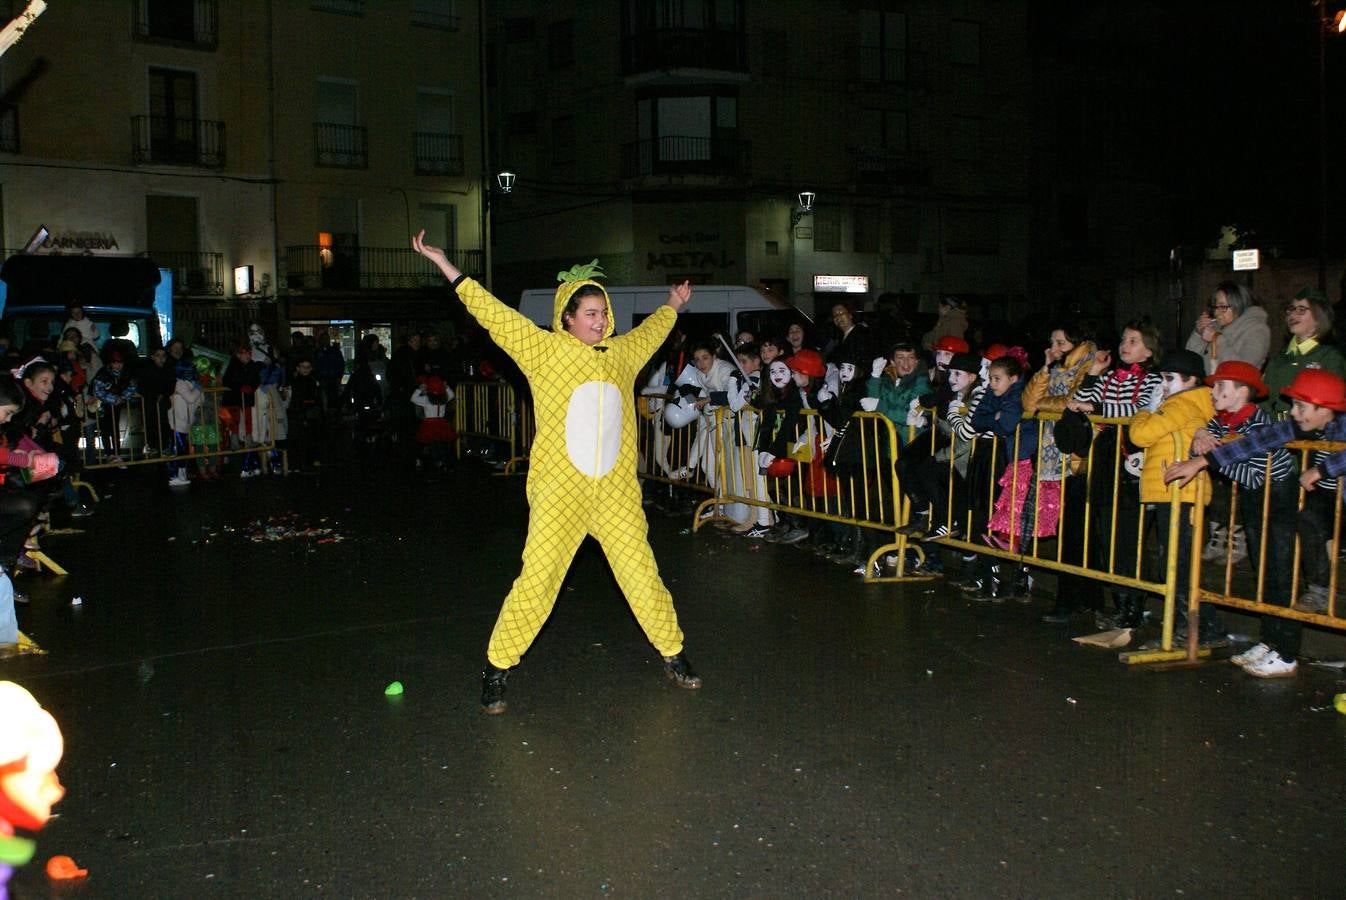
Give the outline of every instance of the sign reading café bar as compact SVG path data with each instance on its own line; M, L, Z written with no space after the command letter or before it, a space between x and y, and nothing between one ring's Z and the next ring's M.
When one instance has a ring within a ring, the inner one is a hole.
M822 275L814 274L814 293L867 293L869 289L868 276L862 275Z

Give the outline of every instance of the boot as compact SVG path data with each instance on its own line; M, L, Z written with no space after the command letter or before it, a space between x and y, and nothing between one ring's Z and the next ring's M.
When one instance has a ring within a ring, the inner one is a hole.
M1222 560L1225 554L1227 529L1219 523L1209 523L1210 537L1201 554L1202 560L1208 562Z
M976 602L1002 603L1011 592L1002 578L1002 568L1001 564L992 565L988 575L982 579L981 588L972 594L972 599Z
M483 673L481 703L484 712L489 715L496 715L504 713L507 707L504 697L505 693L508 670L497 668L488 662L487 666Z
M1144 600L1142 596L1128 592L1116 598L1119 606L1119 614L1114 627L1135 629L1143 626L1144 616Z

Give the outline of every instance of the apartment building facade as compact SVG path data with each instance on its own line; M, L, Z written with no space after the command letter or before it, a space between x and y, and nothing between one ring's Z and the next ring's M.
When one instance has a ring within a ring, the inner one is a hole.
M39 223L52 233L42 252L146 254L174 272L178 306L202 326L194 338L230 339L239 319L259 315L280 329L295 321L393 322L436 319L444 306L442 280L409 250L409 231L423 226L471 272L482 273L481 36L477 9L446 0L64 0L52 5L0 62L4 102L0 125L0 245L18 247ZM235 283L235 268L253 277Z
M780 3L761 0L626 0L602 4L503 0L491 6L492 144L496 166L516 173L515 189L492 204L496 243L493 274L503 294L541 285L575 261L599 257L616 283L659 283L676 280L765 285L809 312L829 304L829 289L860 290L870 303L886 296L931 311L940 296L955 294L1000 310L1022 305L1027 286L1029 154L1025 3L812 2ZM798 195L812 192L812 209L800 208Z

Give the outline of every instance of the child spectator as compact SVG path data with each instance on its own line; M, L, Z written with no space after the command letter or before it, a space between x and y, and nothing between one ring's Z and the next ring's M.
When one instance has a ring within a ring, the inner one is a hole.
M817 409L819 405L818 395L826 370L821 354L811 349L802 349L792 354L786 362L791 374L791 386L786 388L787 393L795 395L789 402L794 407L797 416L804 409ZM827 496L827 477L821 466L819 425L810 418L806 420L806 426L800 434L798 417L793 430L785 435L785 440L804 444L808 449L803 451L810 459L808 473L801 483L803 492L813 497ZM779 535L768 535L766 540L786 544L796 544L809 538L810 534L801 517L782 517L785 527Z
M897 428L899 444L906 445L914 435L907 423L913 402L930 393L930 383L926 372L920 364L920 358L917 350L911 343L899 342L891 347L888 357L876 357L871 364L871 376L867 385L868 395L878 399L877 411L892 421Z
M1180 489L1180 506L1174 511L1165 481L1165 471L1180 455L1185 457L1195 435L1214 415L1210 389L1203 384L1206 371L1204 358L1194 351L1184 349L1167 353L1158 368L1163 381L1164 398L1155 411L1141 410L1133 417L1129 434L1131 443L1145 451L1140 478L1140 500L1152 514L1150 521L1155 530L1159 561L1168 559L1171 515L1178 514L1177 582L1175 593L1178 626L1175 631L1185 636L1188 579L1183 576L1190 571L1192 543L1192 506L1198 499L1198 485L1190 484ZM1223 638L1219 617L1213 607L1203 607L1199 627L1199 640L1207 645ZM1203 474L1200 494L1207 502L1210 496L1208 479ZM1141 611L1132 613L1131 619L1137 627L1143 618L1143 594ZM1123 533L1119 532L1117 541L1124 541Z
M174 381L173 393L167 398L168 404L166 420L172 442L172 452L176 459L169 463L170 486L182 487L190 484L185 457L191 452L191 432L202 404L202 391L197 379L197 370L183 353L171 362Z
M70 340L69 331L73 329L79 334L75 342L85 357L90 379L102 365L97 349L102 334L96 325L86 317L82 305L77 301L72 301L68 306L68 318L62 328L62 334Z
M201 404L196 415L192 420L189 436L190 446L194 449L199 448L202 454L218 454L228 429L228 422L237 425L237 412L224 404L221 377L211 359L203 355L192 358L190 363L201 391ZM215 480L221 477L216 462L218 458L223 465L222 458L212 455L203 455L197 458L198 477L207 480ZM187 372L180 371L179 378L191 375Z
M802 403L798 390L794 388L793 375L785 360L778 358L767 366L767 379L761 386L758 397L759 411L759 423L753 445L756 452L757 470L761 479L786 477L794 472L794 461L788 458L789 446L796 432ZM792 529L783 515L776 526L765 527L760 525L746 533L747 537L778 541Z
M259 457L253 448L258 445L258 436L255 431L256 421L256 394L261 378L263 366L252 358L252 347L248 344L239 344L222 375L222 381L226 390L224 405L233 410L238 429L237 437L239 442L247 451L243 456L240 476L246 480L261 474Z
M448 449L457 436L454 428L447 418L449 404L454 398L454 393L438 375L431 375L417 386L411 397L411 402L424 413L415 435L415 441L427 449L433 466L438 469L444 468L449 458ZM417 467L421 464L418 456Z
M144 418L144 456L173 452L172 430L168 427L167 417L170 400L175 390L177 380L174 368L169 363L167 350L155 347L149 354L149 363L141 369L137 380L144 400L143 408Z
M1088 458L1090 569L1133 577L1137 576L1137 534L1140 510L1139 477L1123 466L1130 453L1124 435L1116 425L1104 425L1096 432ZM1129 419L1141 408L1156 409L1163 398L1162 379L1153 368L1159 363L1160 335L1148 319L1138 319L1124 327L1118 349L1119 365L1113 368L1111 351L1098 350L1080 386L1066 405L1067 409L1087 415ZM1138 628L1143 618L1144 601L1139 592L1126 588L1113 588L1115 620L1099 624ZM1114 485L1116 492L1116 508L1113 504Z
M92 392L99 401L98 426L103 438L103 450L112 454L105 460L124 468L124 462L121 455L121 420L129 402L138 395L138 383L126 368L126 361L120 352L114 350L109 355L106 365L99 369L92 382Z
M757 499L767 499L766 478L758 471L752 447L759 426L757 412L754 408L761 388L761 355L757 344L748 342L736 346L734 352L738 367L731 375L727 399L728 405L737 418L737 429L732 432L732 453L726 462L726 470L729 480L729 489ZM727 514L738 523L732 526L734 533L745 534L760 529L759 536L771 527L774 521L770 508L740 504L729 504L726 508Z
M1346 397L1346 379L1322 369L1301 369L1290 386L1281 393L1292 401L1291 418L1252 429L1242 439L1223 444L1200 455L1168 467L1164 480L1184 485L1211 464L1222 469L1300 440L1346 441ZM1309 453L1310 466L1300 475L1300 485L1306 490L1303 506L1294 525L1299 541L1300 564L1306 586L1294 605L1307 612L1323 612L1330 608L1328 586L1332 566L1326 550L1332 540L1335 502L1331 495L1338 487L1337 479L1346 471L1346 452L1313 451ZM1245 671L1262 678L1287 677L1297 673L1297 658L1284 658L1280 649L1269 649L1263 654L1253 654L1254 662L1244 662ZM1285 621L1276 637L1286 652L1297 655L1299 638L1297 622ZM1268 531L1285 536L1288 543L1293 505L1287 504L1279 521L1268 521ZM1286 600L1294 600L1290 592L1285 593Z
M975 395L979 401L982 392L979 378L980 360L972 353L955 353L946 367L946 378L950 396L945 406L934 408L934 427L940 437L939 447L933 455L926 455L916 464L902 471L901 489L912 501L913 520L899 530L911 537L919 539L936 539L957 531L960 527L950 513L959 514L966 506L965 478L972 440L975 436L967 410ZM942 571L941 567L930 563L931 557L927 553L927 571ZM961 422L966 425L966 430L955 430L955 424ZM953 480L953 494L949 493L948 487L951 475Z
M990 432L998 439L1000 459L1006 464L998 483L1000 488L987 532L989 542L1013 552L1019 552L1024 538L1024 503L1034 485L1034 461L1037 450L1038 430L1035 423L1023 424L1022 378L1028 354L1020 347L1014 347L990 365L988 375L988 393L972 416L972 426L980 432ZM1035 536L1044 537L1056 534L1060 481L1040 485Z
M1097 349L1086 331L1077 325L1063 324L1050 332L1049 344L1044 353L1044 365L1027 383L1022 397L1025 414L1053 413L1060 414L1085 377ZM1081 458L1062 453L1056 442L1055 421L1040 421L1039 482L1060 482L1062 511L1059 531L1062 561L1082 566L1086 490L1084 479L1076 479L1067 491L1065 479L1083 466ZM1089 607L1086 599L1091 593L1082 577L1068 572L1058 572L1054 607L1042 617L1047 623L1066 623L1077 609ZM1036 505L1031 496L1025 504L1031 509Z
M1266 553L1262 554L1264 504L1268 509L1268 525L1289 524L1295 519L1298 494L1293 456L1282 447L1216 469L1216 473L1232 481L1238 490L1238 514L1249 540L1249 552L1256 572L1261 572L1263 601L1284 606L1290 601L1294 542L1265 533ZM1272 423L1270 416L1253 402L1267 392L1256 367L1241 361L1223 361L1206 380L1211 387L1216 416L1192 438L1192 455L1203 455L1228 442L1241 438ZM1273 649L1284 663L1295 663L1299 652L1300 628L1297 622L1273 616L1262 617L1260 642L1230 660L1260 677L1286 674L1282 667L1272 664L1266 672L1256 668Z

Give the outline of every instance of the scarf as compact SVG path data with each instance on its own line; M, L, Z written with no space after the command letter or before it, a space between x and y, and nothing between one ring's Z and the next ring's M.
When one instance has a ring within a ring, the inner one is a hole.
M1257 408L1254 404L1247 404L1238 410L1230 412L1222 411L1217 412L1216 419L1226 429L1231 431L1241 425L1254 414Z

